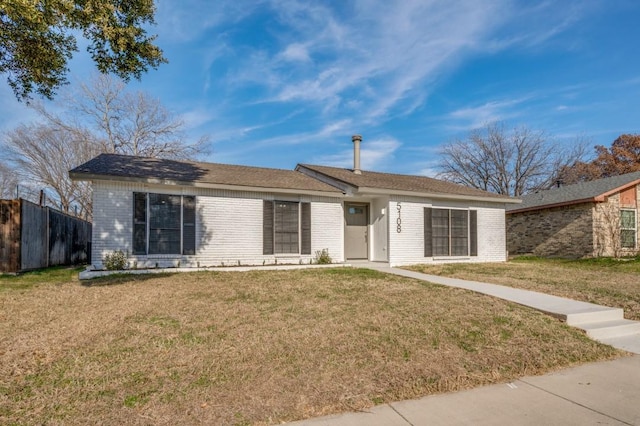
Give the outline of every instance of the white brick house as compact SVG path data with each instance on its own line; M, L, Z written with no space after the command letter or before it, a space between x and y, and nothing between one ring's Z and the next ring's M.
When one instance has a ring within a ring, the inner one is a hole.
M355 137L354 170L310 165L298 165L295 170L288 170L156 159L109 154L103 154L69 172L72 179L90 181L93 187L93 242L91 263L95 269L102 269L104 256L116 250L127 252L130 267L197 267L231 265L258 265L279 263L302 264L313 262L316 252L326 248L335 263L358 259L386 262L392 265L459 261L472 262L506 261L505 205L517 200L425 177L372 172L359 170L359 138Z

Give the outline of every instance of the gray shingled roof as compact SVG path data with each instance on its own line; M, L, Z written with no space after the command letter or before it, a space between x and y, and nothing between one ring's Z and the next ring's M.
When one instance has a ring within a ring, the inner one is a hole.
M93 159L73 169L69 173L72 178L78 180L89 180L98 178L144 181L152 180L188 184L200 183L265 188L298 190L305 191L318 191L336 194L342 192L336 188L296 171L212 163L170 160L112 154L101 154Z
M361 174L356 174L350 169L339 168L324 166L301 164L300 166L337 180L357 188L372 188L389 190L450 195L455 195L465 197L478 197L485 198L502 199L506 202L512 202L517 200L510 197L468 187L437 179L421 176L396 174L367 171L362 170Z
M585 182L537 192L522 197L522 204L507 207L508 212L524 210L534 210L556 205L567 205L588 202L594 202L596 197L599 197L640 180L640 172L635 172L622 175Z

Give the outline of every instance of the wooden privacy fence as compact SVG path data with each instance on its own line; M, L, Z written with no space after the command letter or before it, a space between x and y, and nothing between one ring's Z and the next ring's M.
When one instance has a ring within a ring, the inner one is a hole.
M87 262L90 258L92 228L90 223L48 207L42 207L22 199L14 200L0 200L0 272L8 272L13 273L57 265L73 265Z

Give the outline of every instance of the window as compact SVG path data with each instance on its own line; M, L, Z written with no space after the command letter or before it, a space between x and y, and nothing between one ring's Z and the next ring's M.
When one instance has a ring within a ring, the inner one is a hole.
M620 232L621 247L635 249L636 245L637 227L636 210L621 210L620 212L621 234Z
M310 203L304 203L285 201L269 201L265 200L263 203L263 254L311 254L311 240Z
M133 254L181 254L190 255L195 254L195 196L186 196L149 193L134 193L133 232Z
M424 213L424 235L425 257L440 256L477 256L477 211L467 210L425 208Z
M298 240L299 230L298 217L299 215L297 202L288 202L276 201L274 204L275 208L274 221L274 253L278 254L283 253L299 253Z

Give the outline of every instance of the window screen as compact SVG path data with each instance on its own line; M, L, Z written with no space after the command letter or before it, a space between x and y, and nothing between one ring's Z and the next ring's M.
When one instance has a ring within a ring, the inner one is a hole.
M469 254L468 247L468 211L464 210L450 210L451 223L450 227L451 235L451 256L466 256Z
M195 255L195 233L196 211L196 205L195 196L183 196L183 255Z
M441 256L477 256L477 211L446 209L424 208L424 257Z
M147 250L147 193L134 193L133 232L133 254L146 254Z
M133 254L160 254L191 255L195 254L196 197L175 195L148 193L133 193Z
M276 254L281 253L299 253L299 242L298 238L299 230L298 220L299 216L298 209L300 204L296 202L291 202L275 201L274 224L274 251Z
M433 256L449 256L449 210L441 209L433 209L432 214L432 240Z
M620 217L621 231L620 235L621 245L622 248L636 248L636 239L637 229L636 210L620 210Z

